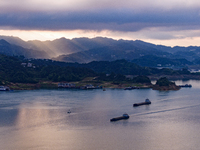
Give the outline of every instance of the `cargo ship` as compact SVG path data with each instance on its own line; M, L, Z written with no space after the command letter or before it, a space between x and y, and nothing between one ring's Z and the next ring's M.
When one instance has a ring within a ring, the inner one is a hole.
M151 104L151 101L148 99L146 99L145 102L137 103L133 104L133 107L135 107L143 105L147 105Z
M122 116L110 119L111 122L120 120L124 120L129 119L129 115L127 114L123 114Z

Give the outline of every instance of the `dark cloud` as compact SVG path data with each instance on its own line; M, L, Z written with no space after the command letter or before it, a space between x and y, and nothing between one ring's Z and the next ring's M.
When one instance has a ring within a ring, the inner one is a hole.
M119 10L109 9L101 10L94 11L66 11L54 13L40 12L30 12L2 13L0 15L0 26L9 27L14 29L37 30L68 30L81 29L86 30L84 29L91 30L103 30L126 31L138 31L145 28L150 27L180 27L175 30L189 29L194 28L199 28L197 26L200 22L199 10L197 9L172 10L168 11L159 9L155 10L149 10L140 12L129 9Z

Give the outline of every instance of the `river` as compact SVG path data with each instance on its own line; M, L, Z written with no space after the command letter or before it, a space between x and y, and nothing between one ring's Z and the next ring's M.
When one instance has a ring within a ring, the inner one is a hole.
M176 81L176 84L192 84L192 88L183 88L177 91L157 91L150 89L137 89L133 90L113 89L107 89L104 92L102 89L90 90L73 90L65 89L20 91L0 92L0 149L5 150L134 150L199 150L200 145L199 141L200 137L200 132L199 128L200 122L200 81L190 80L188 81ZM128 120L123 120L115 122L110 122L111 118L120 116L124 113L128 113L130 117ZM133 103L142 102L147 98L151 99L152 104L147 106L133 107ZM67 113L70 109L71 113Z

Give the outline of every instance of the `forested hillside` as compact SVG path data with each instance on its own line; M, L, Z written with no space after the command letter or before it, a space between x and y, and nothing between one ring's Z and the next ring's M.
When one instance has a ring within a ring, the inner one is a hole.
M96 74L93 70L86 68L79 68L67 66L59 66L45 65L45 63L43 65L37 66L30 61L26 60L19 60L18 58L4 55L0 54L0 81L3 82L12 82L17 83L15 82L22 83L36 83L40 81L41 80L48 81L52 81L56 82L61 81L77 81L81 80L86 77L90 76L95 76ZM43 62L45 62L46 61L44 59Z
M155 76L173 75L177 76L182 75L187 75L191 74L187 69L177 70L168 69L168 68L159 69L147 67L142 67L133 63L129 62L125 60L118 60L110 62L108 61L96 61L86 64L72 63L56 62L58 61L35 59L24 59L24 57L16 57L8 56L1 54L0 57L0 81L6 83L4 82L23 83L36 83L40 81L51 81L56 82L67 81L67 82L74 81L78 81L82 80L87 77L94 77L99 80L118 80L118 81L122 80L126 81L125 75L142 76L156 75Z

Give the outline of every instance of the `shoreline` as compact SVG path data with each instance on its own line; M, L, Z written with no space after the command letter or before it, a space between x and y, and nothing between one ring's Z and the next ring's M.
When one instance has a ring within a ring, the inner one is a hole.
M160 87L153 85L155 84L150 84L132 83L124 83L114 84L111 82L105 82L101 84L96 85L91 82L92 83L87 82L87 84L94 84L92 85L97 86L101 86L103 90L104 89L108 88L119 89L124 89L128 87L135 87L139 89L146 89L150 88L154 90L166 91L167 90L179 90L180 88L178 86L174 87ZM58 87L58 82L50 82L44 81L46 82L35 83L37 84L23 83L9 83L7 86L12 90L29 90L46 89L66 89L63 87ZM67 88L70 89L81 89L80 86L86 85L86 83L84 82L72 82L75 83L77 86L73 88Z
M80 81L68 82L62 82L65 83L72 83L76 85L74 86L78 88L77 89L83 86L90 85L96 86L100 86L103 88L109 88L124 89L130 87L136 87L142 89L151 88L157 90L176 90L180 88L176 87L158 87L151 83L152 84L138 83L134 83L126 81L120 81L116 82L110 81L95 81L93 77L89 77ZM9 87L12 90L27 90L46 89L57 89L58 87L58 83L62 83L60 82L45 81L41 81L37 83L12 83L10 82L4 85ZM156 75L152 75L147 77L152 81L157 80L162 77L165 77L170 80L200 80L200 76L194 75L183 75L179 76L163 75L158 76Z
M159 75L161 76L155 75L150 75L148 76L150 80L157 80L162 77L165 77L170 80L200 80L200 75Z

